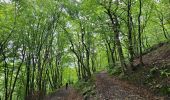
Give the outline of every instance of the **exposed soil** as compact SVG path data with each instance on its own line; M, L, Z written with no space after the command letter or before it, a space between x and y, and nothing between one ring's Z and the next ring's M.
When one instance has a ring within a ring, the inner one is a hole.
M170 63L170 43L163 43L165 44L159 45L157 46L152 49L152 51L150 51L150 52L143 55L143 63L146 65L151 65L162 64L166 64ZM134 60L134 65L136 66L140 64L138 63L140 63L138 58Z
M143 60L144 66L140 66L139 67L140 63L138 58L134 60L135 69L136 69L134 73L133 73L128 76L128 80L136 85L143 86L158 95L163 95L167 97L167 100L170 100L170 95L169 93L165 93L165 87L167 91L168 87L170 87L170 75L162 75L161 71L166 70L167 70L166 73L170 73L170 43L166 42L168 43L163 43L156 45L155 46L151 48L151 50L143 55ZM160 90L163 89L164 87L164 90Z
M71 87L68 87L68 89L62 88L55 92L47 96L44 100L83 100L83 97L77 92L79 91L77 91Z
M114 77L109 76L106 72L102 72L96 75L96 88L97 92L96 94L97 100L164 100L164 98L163 97L159 97L155 96L147 90L140 87L137 87L133 85L128 83L128 82L120 80Z

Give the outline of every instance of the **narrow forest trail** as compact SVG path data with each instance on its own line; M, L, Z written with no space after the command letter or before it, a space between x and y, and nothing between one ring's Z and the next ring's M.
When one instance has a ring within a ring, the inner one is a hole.
M120 80L112 76L110 76L107 74L108 73L104 71L97 74L96 75L95 83L96 87L96 95L85 100L165 100L165 99L161 97L157 97L155 96L151 93L145 89L141 88L142 87L137 87L128 83L125 81ZM67 91L65 88L63 88L52 94L46 99L44 100L83 100L83 98L74 88L70 87L69 87Z
M65 88L62 88L55 92L47 96L44 100L83 100L81 95L73 88L72 87L68 87L67 91Z
M127 81L122 81L114 77L109 76L104 70L103 72L96 74L96 83L95 81L96 87L96 94L97 100L164 100L164 98L154 96L153 94L147 91L147 90L140 87L137 87L126 82ZM92 98L91 100L93 100Z

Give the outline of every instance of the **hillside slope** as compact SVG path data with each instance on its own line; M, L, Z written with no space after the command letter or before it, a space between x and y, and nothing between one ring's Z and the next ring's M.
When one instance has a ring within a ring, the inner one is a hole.
M138 58L134 60L134 64L136 68L137 69L133 72L135 73L130 74L127 79L132 83L136 84L137 85L142 86L146 88L147 88L155 93L155 94L160 95L167 96L168 99L170 96L170 43L162 43L157 45L156 45L150 49L150 51L144 54L143 57L144 66L143 67L139 66L139 60Z
M170 64L170 43L162 43L157 45L156 45L149 50L149 52L147 52L147 53L143 55L143 61L145 65L150 65L165 64ZM135 59L134 61L134 65L138 65L139 63L139 59Z
M121 80L115 77L110 76L105 72L101 72L96 75L96 83L95 81L96 87L96 98L97 98L96 100L164 100L164 98L162 97L155 96L155 95L148 91L148 90L141 87L133 86L135 85L130 84L126 81ZM95 99L92 99L90 100L94 100Z

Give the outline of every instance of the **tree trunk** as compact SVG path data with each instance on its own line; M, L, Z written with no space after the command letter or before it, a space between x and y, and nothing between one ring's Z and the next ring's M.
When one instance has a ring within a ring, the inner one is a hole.
M117 47L120 60L120 61L122 68L123 74L124 72L125 74L126 68L127 70L125 61L122 48L121 43L119 37L120 33L119 29L120 31L120 27L116 14L113 14L113 17L111 11L109 10L107 10L107 13L109 17L112 24L112 28L114 32L114 39L116 46Z
M140 65L142 66L143 65L142 54L142 42L141 38L142 40L141 35L141 21L142 7L142 2L143 1L139 0L139 4L140 4L139 8L138 21L138 33L139 47L139 53Z
M129 42L128 49L130 56L129 60L130 64L131 69L130 67L129 69L130 71L133 67L133 58L134 60L133 55L134 53L133 48L132 35L132 22L131 9L131 0L128 0L128 8L127 12L128 10L127 18L128 22L127 20L128 24L127 22L128 28L128 40Z

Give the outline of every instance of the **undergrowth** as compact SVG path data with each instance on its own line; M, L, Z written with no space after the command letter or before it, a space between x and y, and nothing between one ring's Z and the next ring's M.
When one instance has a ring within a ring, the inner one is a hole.
M107 67L107 71L109 74L110 75L119 76L122 72L122 70L120 66L116 66L113 68Z
M148 87L148 88L157 94L166 96L170 96L170 65L158 65L160 66L144 67L146 68L142 67L138 70L138 71L131 74L127 77L125 78L131 82L136 84L139 85Z
M85 81L81 80L77 82L74 86L83 96L84 98L84 100L88 100L88 98L92 97L96 94L95 91L95 82L94 84L95 80L95 77L93 76L87 81Z

